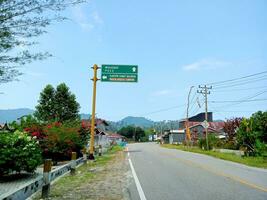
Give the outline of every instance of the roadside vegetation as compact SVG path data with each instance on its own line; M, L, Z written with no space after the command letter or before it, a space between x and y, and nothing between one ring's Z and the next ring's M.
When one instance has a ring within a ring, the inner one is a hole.
M262 168L266 168L267 170L267 159L263 157L257 156L259 157L243 156L245 157L238 156L234 154L228 153L223 153L210 150L211 151L204 150L197 147L189 147L182 145L164 144L161 145L161 146L166 148L175 149L196 153L204 154L206 155L215 157L221 159L235 162L243 164L250 166Z
M208 149L207 151L206 138L201 138L190 146L186 145L177 145L163 144L162 147L172 148L190 152L199 153L211 156L222 159L244 164L256 167L267 168L267 112L258 111L249 118L236 118L230 119L225 122L224 131L227 137L223 140L218 138L213 134L208 134ZM221 149L240 150L245 153L243 156L239 156L232 153L223 153L213 150L216 149Z
M120 146L116 145L111 147L109 151L101 156L96 156L96 162L89 162L86 164L84 164L77 168L75 176L66 175L60 178L51 188L50 198L56 198L60 199L64 197L67 193L73 193L73 199L75 196L76 190L73 188L80 188L95 181L96 178L98 177L99 173L102 173L101 169L106 166L107 166L108 163L113 162L114 159L117 154L118 153L124 149ZM40 194L37 194L35 198L33 199L40 199ZM88 191L89 193L93 191Z
M0 175L7 175L9 174L26 172L31 173L43 162L43 159L52 159L54 164L60 161L70 160L72 152L77 152L78 157L82 156L82 152L89 138L90 132L90 128L83 124L79 118L79 105L76 101L75 95L71 93L66 84L62 83L55 88L48 84L40 94L39 104L36 107L36 112L32 115L22 117L19 121L15 121L9 125L10 129L4 132L0 132Z

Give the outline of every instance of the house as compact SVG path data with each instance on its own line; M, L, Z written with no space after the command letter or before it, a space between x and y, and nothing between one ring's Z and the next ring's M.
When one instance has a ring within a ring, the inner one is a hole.
M196 115L189 118L188 119L189 122L201 122L205 121L205 113L200 113ZM184 129L186 128L185 123L186 123L186 119L183 119L179 121L179 129ZM212 112L208 112L207 115L208 113L208 120L206 121L210 122L213 122L213 116Z
M10 127L9 127L7 123L3 124L5 125L0 125L0 132L3 133L8 133L16 131Z
M100 145L105 146L109 145L109 143L108 134L106 132L109 125L106 120L100 119L95 119L95 134L94 141L96 146ZM90 132L91 124L91 120L82 120L82 127L89 130Z
M109 128L107 128L109 125L106 120L100 119L95 119L95 126L98 130L103 131L105 131ZM91 125L91 120L84 120L86 119L82 120L82 126L83 126L90 129Z
M206 131L202 124L205 119L205 113L200 113L188 119L188 125L191 135L191 140L196 141L200 138L205 137ZM170 143L170 144L177 143L181 143L185 140L186 130L186 119L184 119L179 122L179 129L177 130L172 130L166 135L165 136L165 140L163 141ZM224 122L214 122L213 119L213 114L212 112L208 112L208 122L209 126L208 129L208 133L212 133L217 135L220 138L226 137L223 129L224 125Z
M119 134L115 133L111 133L107 135L107 137L110 143L114 143L118 144L124 141L125 139L125 137Z
M200 138L201 138L205 137L206 133L206 132L205 128L204 128L202 123L198 122L189 122L189 128L191 135L192 140L195 141L196 141ZM223 132L224 122L208 122L209 126L208 129L208 133L212 133L218 136L218 137L224 135L225 135L224 130Z

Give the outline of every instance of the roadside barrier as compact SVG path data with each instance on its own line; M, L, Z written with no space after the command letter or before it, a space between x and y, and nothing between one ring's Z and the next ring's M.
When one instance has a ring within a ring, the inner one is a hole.
M49 197L49 195L51 184L54 180L62 176L68 172L70 172L71 175L75 175L75 169L79 166L84 163L86 163L86 155L78 159L76 159L77 155L75 151L72 154L72 158L71 162L68 163L53 170L51 170L52 168L52 160L50 159L45 160L44 162L43 177L40 176L25 185L24 185L19 188L15 192L3 195L3 196L0 195L3 200L22 200L26 199L41 189L42 189L42 198L45 199Z

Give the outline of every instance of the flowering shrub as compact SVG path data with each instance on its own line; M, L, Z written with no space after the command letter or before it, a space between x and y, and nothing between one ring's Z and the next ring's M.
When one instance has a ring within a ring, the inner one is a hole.
M24 171L29 172L33 172L42 161L41 152L38 143L35 138L33 138L26 133L18 131L13 132L15 133L1 133L0 136L0 175L7 174L13 172L20 172Z
M21 119L20 123L13 122L12 126L16 129L27 133L29 136L34 137L39 141L39 145L41 149L43 158L50 158L55 161L64 160L70 160L71 152L73 151L77 152L79 157L81 155L80 151L84 146L88 138L89 134L89 128L78 120L76 121L60 123L62 122L54 122L44 123L37 120L34 117L28 116L22 119Z
M86 140L84 140L80 132L80 128L81 130L80 124L71 123L71 124L64 123L66 124L56 123L58 122L47 125L44 129L44 132L46 136L41 143L41 147L43 151L43 156L46 158L51 158L55 161L64 160L69 159L71 155L71 152L77 152L80 156L80 152L83 147L84 147Z

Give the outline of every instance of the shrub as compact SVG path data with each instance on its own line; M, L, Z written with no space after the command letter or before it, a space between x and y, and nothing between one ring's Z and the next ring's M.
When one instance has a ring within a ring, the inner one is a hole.
M266 135L267 129L267 112L262 112L260 111L255 113L249 118L248 119L244 118L241 122L240 126L237 132L237 140L240 146L244 148L246 148L247 152L249 155L258 156L265 156L267 153L267 133Z
M46 158L50 158L54 160L54 161L67 160L71 157L71 152L77 152L79 157L80 154L81 156L81 150L85 146L86 140L81 136L80 129L80 124L70 123L72 124L66 124L54 123L49 125L45 128L45 132L46 136L41 143L40 143L43 150L43 156Z
M227 149L238 150L239 148L238 144L234 141L227 141L227 142L223 144L223 148Z
M34 138L30 137L27 133L17 131L13 133L4 133L0 134L0 175L8 174L12 172L20 172L24 171L29 172L33 172L42 161L41 155L41 151L37 142Z
M208 134L208 148L209 150L213 149L213 147L217 146L215 145L219 143L219 139L217 138L216 137L214 134ZM206 151L207 150L206 139L207 138L201 138L200 140L199 138L198 144L201 149L203 149L203 147Z

